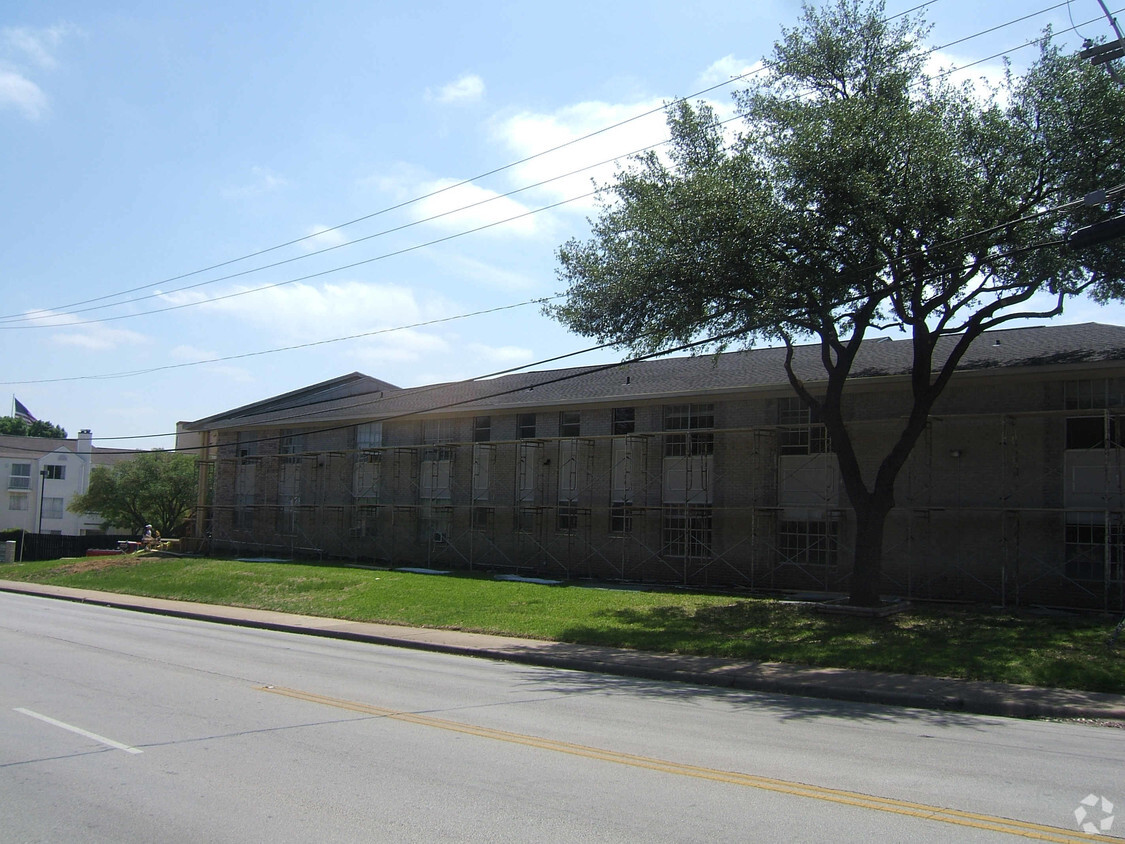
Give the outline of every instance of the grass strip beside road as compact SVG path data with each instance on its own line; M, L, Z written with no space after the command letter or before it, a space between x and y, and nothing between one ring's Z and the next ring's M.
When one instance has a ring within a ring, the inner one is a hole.
M1111 649L1105 642L1116 620L1094 615L1037 615L943 607L918 607L906 613L873 620L816 613L807 605L736 595L680 590L626 590L494 581L486 575L436 576L311 563L270 563L201 558L168 558L127 555L5 565L0 578L129 594L353 620L470 631L652 651L905 673L1119 693L1125 693L1125 643Z

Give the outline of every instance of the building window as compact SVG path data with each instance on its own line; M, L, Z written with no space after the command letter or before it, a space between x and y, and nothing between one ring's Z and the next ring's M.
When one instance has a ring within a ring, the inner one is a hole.
M535 532L537 520L537 512L535 508L529 507L520 507L517 512L517 532L525 534L530 534Z
M284 507L276 512L275 527L276 532L281 535L294 535L298 533L298 511L292 508Z
M449 419L428 419L423 421L423 441L428 444L441 444L454 442L456 438L454 421Z
M1064 385L1064 409L1071 410L1107 409L1125 405L1125 398L1120 380L1103 378L1068 381Z
M478 416L473 418L473 442L487 442L491 440L491 416Z
M62 465L46 465L44 468L44 478L51 480L65 480L66 471L66 467Z
M711 557L712 535L712 511L710 506L687 505L679 506L665 507L663 513L663 529L662 533L663 555L670 557L706 558Z
M536 415L533 413L518 414L517 421L518 437L522 439L532 438L536 437Z
M626 502L612 502L610 510L610 533L622 534L632 532L633 524L632 508Z
M581 416L579 412L575 411L564 411L560 413L560 437L578 437L581 433Z
M1066 419L1066 449L1097 449L1109 447L1117 447L1119 442L1116 418L1100 416L1075 417Z
M253 462L258 453L259 440L256 433L247 431L239 431L238 436L237 452L239 460L242 465L247 465Z
M353 494L356 499L363 499L378 500L379 496L381 475L381 454L374 454L360 455L356 460L353 477Z
M612 433L615 435L627 435L635 432L635 408L631 407L619 407L612 409Z
M14 493L10 493L9 498L9 510L16 511L26 511L29 509L28 502L28 497L26 494Z
M813 412L798 396L779 398L778 405L779 443L780 453L802 455L827 453L831 451L831 445L824 426L818 414Z
M59 497L47 497L43 499L42 517L45 519L62 519L64 511L63 504L63 498Z
M356 439L356 448L362 450L380 448L383 443L382 421L357 424L355 431Z
M578 508L574 503L567 501L562 501L557 505L556 530L559 532L572 532L578 529Z
M490 531L492 527L494 518L494 509L490 507L478 507L472 508L472 529L475 531Z
M30 485L31 463L13 463L11 466L8 487L9 490L30 490Z
M281 438L279 444L279 454L284 457L286 463L296 463L299 459L298 455L302 454L306 450L305 441L305 434L291 429L287 429L281 431Z
M838 538L838 525L835 521L815 520L789 520L778 523L778 549L782 562L806 566L834 566L837 560Z
M714 404L667 405L664 410L664 431L682 431L686 433L665 433L665 457L711 455L714 449L714 433L698 430L714 428Z
M1111 582L1121 582L1123 575L1123 561L1125 557L1125 531L1120 523L1110 523L1108 533L1103 513L1068 513L1065 531L1066 576L1073 579L1104 582L1106 578L1107 553L1109 566L1109 578Z

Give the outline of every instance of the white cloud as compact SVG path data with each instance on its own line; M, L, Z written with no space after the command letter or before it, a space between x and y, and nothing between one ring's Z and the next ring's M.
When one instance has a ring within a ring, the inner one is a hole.
M150 337L128 329L112 328L105 325L78 326L54 335L50 339L57 344L77 347L94 351L103 351L115 349L121 346L142 344L150 342Z
M483 98L485 91L485 85L482 79L474 74L467 74L435 91L427 88L426 95L427 99L447 104L476 102Z
M697 83L700 88L715 86L738 79L738 81L732 83L732 89L743 86L754 79L754 75L764 67L763 61L749 62L737 58L731 54L714 62L699 76Z
M0 31L0 41L7 52L19 53L41 68L51 69L58 65L54 53L65 36L80 32L70 24L65 23L45 28L7 27Z
M229 198L251 198L274 192L287 186L289 181L265 167L255 166L251 168L249 179L244 183L228 187L222 190L222 196Z
M301 247L307 251L317 251L337 246L341 246L349 242L341 230L318 225L309 229L308 235L301 243Z
M6 107L12 107L20 111L31 120L37 120L47 111L48 105L46 96L40 87L30 80L16 72L0 70L0 108Z
M387 193L397 203L410 203L407 211L415 222L423 222L449 232L462 232L484 226L494 226L484 231L507 236L513 235L528 236L538 234L542 229L542 223L533 216L525 216L532 207L509 197L503 197L500 192L450 178L434 178L420 168L401 162L386 173L364 181Z
M510 197L504 197L495 191L472 184L460 184L455 179L441 179L419 185L415 188L416 194L427 196L413 206L415 220L424 220L437 227L457 232L488 226L494 227L488 230L503 235L532 236L540 230L535 216L524 216L532 209Z
M508 346L490 346L478 343L468 343L467 351L483 361L503 365L522 364L534 358L534 351L528 347Z
M445 268L447 274L452 277L459 277L485 288L515 292L523 292L538 289L542 281L541 277L532 277L525 272L506 269L489 262L485 262L459 255L436 254L434 260Z
M936 51L929 54L925 66L925 72L933 78L945 77L949 83L959 86L969 81L981 96L987 95L988 89L998 87L1005 79L1005 67L1002 61L998 59L976 64L976 59L947 52Z
M206 350L190 345L182 344L176 346L169 350L169 355L172 359L183 362L197 362L210 360L220 356L212 350Z
M549 183L534 190L548 201L576 200L569 206L586 214L595 205L593 197L578 198L593 191L592 180L600 185L610 182L618 166L612 160L660 143L668 138L663 101L654 99L635 103L617 104L592 101L580 103L546 113L524 112L505 118L496 125L495 133L517 159L536 155L550 149L562 148L533 159L508 171L509 177L519 185L536 183L550 179ZM599 133L584 140L576 140L595 132ZM555 178L565 173L575 173L561 178Z
M217 297L252 289L249 285L209 295L199 290L168 293L161 297L172 305L200 303L196 310L234 318L241 324L267 329L277 342L295 343L362 333L421 321L444 312L444 303L437 299L424 305L418 302L415 290L405 286L390 284L373 284L351 281L315 286L299 283L276 287L250 294L222 299Z

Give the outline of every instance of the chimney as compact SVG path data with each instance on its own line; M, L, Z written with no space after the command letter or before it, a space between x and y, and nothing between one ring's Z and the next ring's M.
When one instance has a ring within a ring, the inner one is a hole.
M88 454L92 453L92 433L91 429L83 429L78 432L77 447L77 454Z

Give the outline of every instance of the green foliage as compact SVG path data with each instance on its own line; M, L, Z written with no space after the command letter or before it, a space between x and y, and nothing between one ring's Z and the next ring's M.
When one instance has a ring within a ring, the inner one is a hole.
M19 417L6 416L0 418L0 434L16 436L38 437L58 439L63 439L67 438L67 432L62 428L48 421L38 420L30 423Z
M919 16L887 22L882 2L836 0L821 10L806 7L800 27L784 31L760 80L735 98L745 129L727 138L708 107L677 103L668 112L672 143L666 160L654 152L640 156L612 183L588 241L571 240L558 250L559 276L568 286L566 301L547 311L578 333L644 353L712 337L716 346L773 339L788 345L811 336L820 346L825 385L814 392L785 364L792 389L824 420L840 462L841 478L856 513L852 601L876 601L885 517L894 504L894 482L924 428L927 415L970 345L982 332L1019 318L1056 316L1072 295L1114 300L1125 295L1125 241L1116 240L1074 251L1061 246L1069 232L1106 216L1125 201L1125 92L1101 69L1059 51L1045 38L1039 57L1023 77L1009 73L997 89L983 91L926 75L925 24ZM843 412L854 361L868 333L890 328L907 335L913 344L912 410L882 455L856 455ZM1081 197L1097 188L1117 188L1109 207L1082 207ZM939 340L948 354L935 355Z
M111 467L97 467L92 470L87 493L74 497L68 509L76 513L95 513L102 517L105 524L128 528L137 533L148 523L165 536L175 536L190 517L196 502L197 476L194 457L157 450L142 454Z
M808 608L776 601L700 593L595 589L497 581L472 575L439 577L391 571L367 571L324 564L258 563L200 558L155 559L130 556L92 560L37 562L4 567L5 578L196 602L256 608L323 617L471 631L651 651L964 678L1125 693L1125 649L1107 649L1104 641L1113 622L1098 616L1026 616L1013 613L930 608L875 621L817 613Z

